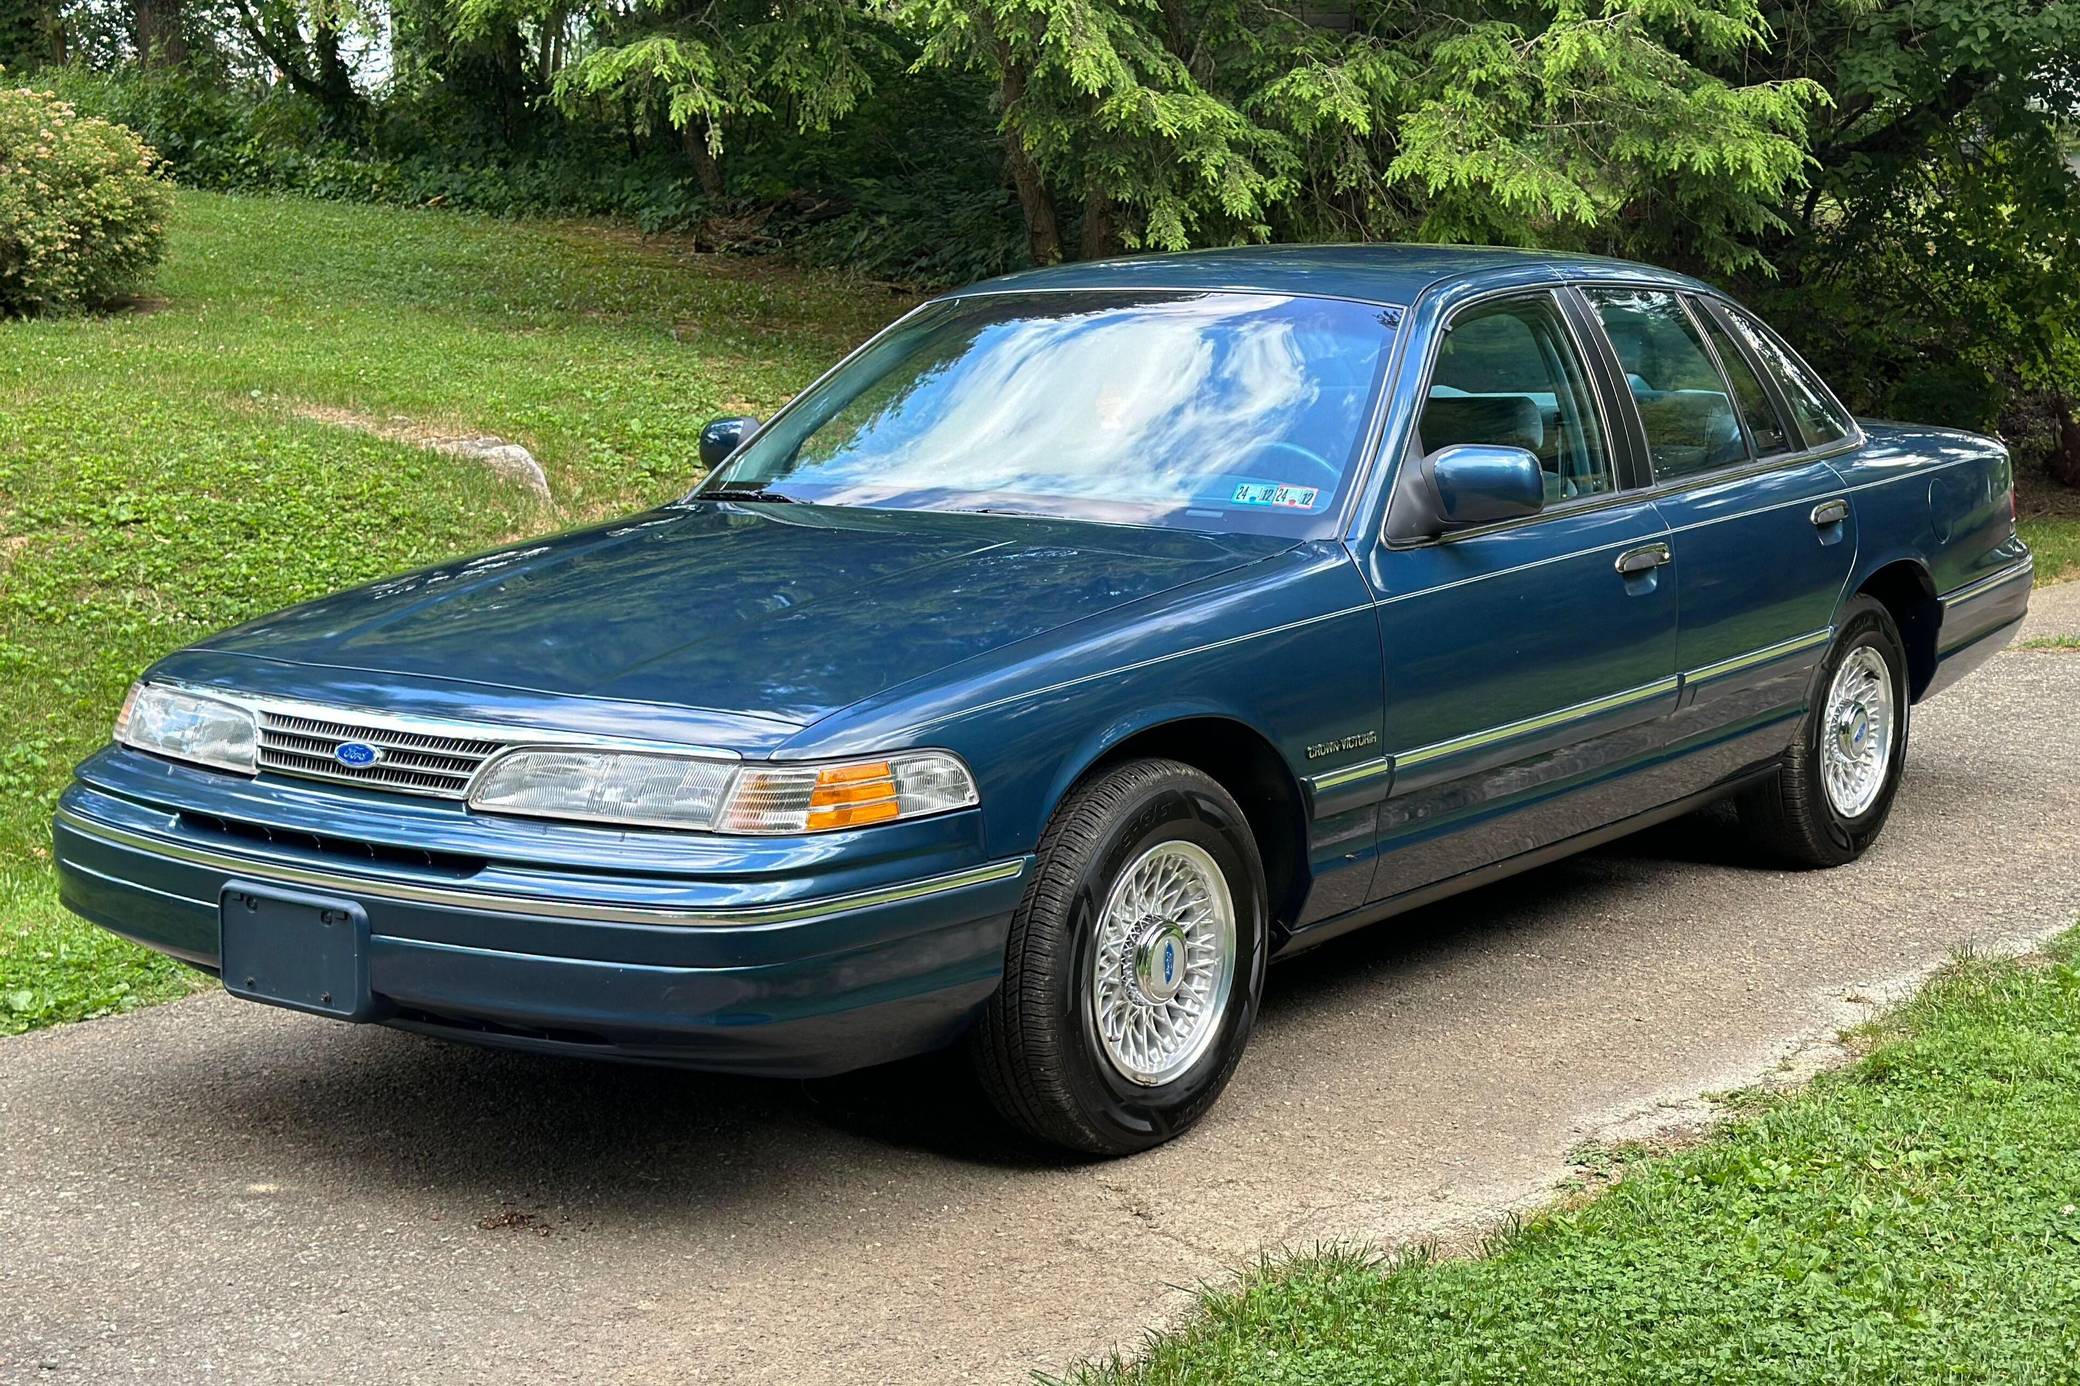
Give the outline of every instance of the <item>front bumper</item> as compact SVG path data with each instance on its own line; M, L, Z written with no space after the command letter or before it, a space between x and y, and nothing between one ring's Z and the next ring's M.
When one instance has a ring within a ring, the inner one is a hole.
M219 965L219 899L234 881L316 893L358 904L368 916L367 973L374 1020L482 1043L769 1075L816 1076L871 1065L940 1047L964 1029L1000 980L1006 934L1031 861L1018 857L804 898L784 880L758 900L759 886L658 876L654 871L545 874L532 884L517 872L462 875L380 859L348 860L322 840L303 847L286 831L251 843L208 832L178 810L77 783L63 795L52 829L62 899L76 913L127 938L214 971Z

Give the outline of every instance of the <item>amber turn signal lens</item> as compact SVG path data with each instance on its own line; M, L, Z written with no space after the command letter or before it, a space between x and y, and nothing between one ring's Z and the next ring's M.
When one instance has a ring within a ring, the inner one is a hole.
M825 768L819 772L809 800L806 828L812 831L857 826L899 817L901 810L892 766L884 761Z

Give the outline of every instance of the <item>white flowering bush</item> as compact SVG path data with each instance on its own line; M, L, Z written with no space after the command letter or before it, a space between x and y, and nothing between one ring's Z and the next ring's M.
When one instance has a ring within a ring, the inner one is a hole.
M136 293L161 256L172 195L153 152L128 128L95 118L84 118L48 92L0 89L0 316L69 311L100 306Z

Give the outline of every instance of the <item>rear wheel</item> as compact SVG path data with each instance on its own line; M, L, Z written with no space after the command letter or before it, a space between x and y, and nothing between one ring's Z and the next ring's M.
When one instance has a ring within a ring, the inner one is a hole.
M1181 1133L1211 1106L1241 1059L1261 995L1268 927L1263 868L1245 817L1226 790L1200 771L1174 761L1140 760L1101 770L1070 793L1043 834L1036 873L1012 921L1004 980L970 1040L975 1068L992 1103L1014 1124L1040 1140L1083 1153L1118 1156L1150 1147Z
M1840 865L1859 857L1874 842L1889 815L1901 775L1908 736L1909 712L1905 649L1895 623L1884 605L1860 595L1845 607L1839 633L1816 677L1816 688L1797 740L1776 776L1737 801L1742 821L1767 850L1793 864L1820 867Z

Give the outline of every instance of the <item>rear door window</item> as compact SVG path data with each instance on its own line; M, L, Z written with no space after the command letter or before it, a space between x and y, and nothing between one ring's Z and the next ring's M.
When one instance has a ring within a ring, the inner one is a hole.
M1630 288L1585 288L1582 293L1596 310L1620 362L1643 424L1656 483L1685 478L1744 461L1751 455L1729 389L1678 295L1666 291Z

